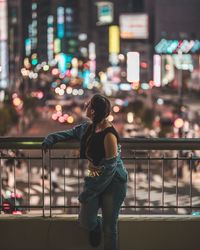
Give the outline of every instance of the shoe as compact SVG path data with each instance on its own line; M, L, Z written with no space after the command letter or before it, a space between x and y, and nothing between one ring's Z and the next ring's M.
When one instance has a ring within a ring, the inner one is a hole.
M98 222L97 226L92 230L89 233L89 237L90 245L93 247L98 247L100 245L101 241L101 222L99 216L97 222L98 220Z

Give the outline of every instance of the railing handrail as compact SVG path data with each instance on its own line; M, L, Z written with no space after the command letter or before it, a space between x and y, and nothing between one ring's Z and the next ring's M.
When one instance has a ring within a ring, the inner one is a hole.
M155 149L164 150L200 150L200 138L179 138L181 139L173 138L120 138L119 142L124 145L122 146L127 149L142 150L157 150ZM41 144L45 137L0 137L0 149L41 149ZM73 149L79 147L79 141L72 139L68 139L68 140L54 144L53 149Z

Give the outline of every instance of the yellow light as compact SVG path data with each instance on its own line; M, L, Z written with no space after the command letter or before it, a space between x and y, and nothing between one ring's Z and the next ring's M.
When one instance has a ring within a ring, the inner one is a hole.
M120 51L120 37L119 26L115 25L109 27L109 53L111 54L113 53L118 54Z
M28 70L31 66L31 65L29 61L29 58L25 58L24 61L24 65Z
M31 58L34 59L38 58L37 57L37 54L35 53L33 54L32 54Z
M73 123L74 122L74 118L71 116L70 115L67 119L68 124L69 123Z
M78 66L78 59L77 58L73 58L72 61L72 66L75 68L79 67Z
M102 83L107 81L107 77L106 73L102 72L100 76L100 80Z
M62 106L60 105L56 105L55 109L57 110L55 111L62 111Z
M43 68L44 71L48 71L49 69L49 65L44 65Z
M134 82L132 84L131 83L132 89L137 90L138 90L140 85L139 82Z
M183 119L181 118L177 118L174 122L174 126L179 129L183 127L184 123Z
M18 98L14 98L13 101L14 106L16 106L16 107L22 104L22 103L21 99L17 97Z

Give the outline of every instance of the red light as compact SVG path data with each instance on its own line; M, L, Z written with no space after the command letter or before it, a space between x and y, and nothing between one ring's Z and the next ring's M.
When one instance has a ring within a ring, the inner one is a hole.
M146 69L148 68L148 63L144 62L141 62L140 64L141 68Z
M58 117L57 114L52 114L52 118L54 121L57 120Z
M43 92L38 92L37 94L37 98L40 99L42 99L44 96Z
M20 214L21 216L22 212L20 211L14 211L11 213L15 215Z
M59 70L57 68L53 68L55 69L52 69L52 74L54 75L58 75L59 74Z
M3 209L6 210L10 210L10 204L8 203L3 203Z
M71 71L69 70L67 70L66 75L67 77L71 77Z
M65 118L62 116L60 116L58 120L59 120L60 123L64 123L65 122Z
M153 80L152 80L148 82L150 83L149 84L151 88L154 87L155 84Z
M16 198L19 198L17 199L22 198L22 195L20 194L16 194Z

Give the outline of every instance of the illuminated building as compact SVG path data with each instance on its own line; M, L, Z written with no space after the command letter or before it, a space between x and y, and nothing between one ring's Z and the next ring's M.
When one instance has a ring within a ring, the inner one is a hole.
M0 88L4 89L8 87L9 86L8 75L8 37L8 33L7 12L7 1L5 0L1 0L0 3L0 44Z
M155 33L154 38L154 51L158 59L160 55L160 66L158 66L158 60L154 66L157 67L157 73L154 68L154 75L156 74L161 80L160 86L164 86L170 84L177 87L179 90L185 87L189 76L191 87L195 81L195 73L199 72L200 36L200 31L198 28L200 21L199 8L200 10L200 2L197 0L188 0L184 1L178 0L165 0L159 1L157 0L152 7L154 14L154 29Z

